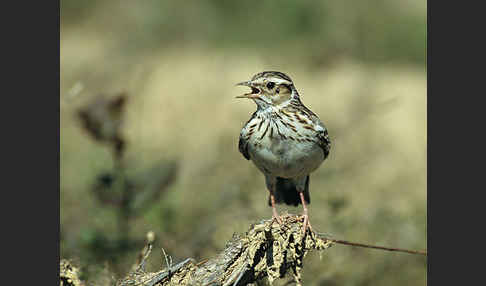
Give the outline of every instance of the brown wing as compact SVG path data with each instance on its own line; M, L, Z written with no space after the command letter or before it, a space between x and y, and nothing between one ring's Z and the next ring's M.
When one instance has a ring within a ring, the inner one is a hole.
M322 129L317 130L317 134L318 142L319 145L322 149L326 159L328 156L330 151L331 145L330 137L329 137L327 129L316 114L303 105L302 105L304 110L309 116L313 122L322 128Z
M316 114L309 109L301 102L298 96L293 99L293 107L297 110L304 113L308 117L312 120L312 122L321 128L316 128L318 144L322 149L326 158L328 157L330 150L331 144L327 129Z
M246 139L245 138L244 133L249 122L256 117L257 113L257 111L255 111L252 115L250 119L248 120L240 133L238 147L241 154L248 160L250 160L250 156L248 150L248 143Z
M240 133L239 142L239 150L247 160L250 160L250 157L248 151L248 145L247 141L243 138L241 134Z
M318 142L319 146L323 149L323 151L326 159L328 156L330 151L331 143L328 133L327 129L322 125L321 127L325 128L324 129L323 131L319 131L317 134Z

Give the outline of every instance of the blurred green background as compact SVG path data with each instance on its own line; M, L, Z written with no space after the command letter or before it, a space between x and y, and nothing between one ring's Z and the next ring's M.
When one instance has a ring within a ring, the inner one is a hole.
M200 260L212 257L221 250L234 232L245 232L251 223L271 217L263 175L237 151L239 132L256 108L253 102L233 98L245 91L233 85L265 69L286 72L293 79L305 105L314 111L327 126L333 144L330 156L310 177L311 202L309 212L314 229L340 239L410 249L426 249L426 170L427 160L426 95L426 1L411 0L329 1L225 1L221 0L203 1L88 1L62 0L60 37L61 231L60 251L63 258L74 258L83 268L83 278L95 285L108 285L128 272L144 244L145 234L151 230L157 235L154 249L146 269L153 272L166 266L161 247L177 262L188 257ZM322 254L312 253L304 260L303 281L305 285L426 285L426 261L424 257L337 245ZM117 158L111 141L93 137L80 116L80 110L86 110L103 123L98 128L113 129L125 142L122 154ZM104 109L97 97L114 98L122 91L127 95L121 110ZM301 213L301 208L279 206L279 212ZM109 120L122 120L122 126L106 124ZM289 278L275 283L282 286Z

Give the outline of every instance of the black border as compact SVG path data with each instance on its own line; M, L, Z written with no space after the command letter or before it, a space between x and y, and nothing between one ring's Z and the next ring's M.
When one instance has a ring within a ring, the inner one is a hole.
M427 284L432 285L469 285L471 281L483 283L484 277L479 277L483 272L483 236L476 234L484 228L484 199L475 197L483 194L485 187L483 182L485 175L482 135L485 123L484 114L484 103L480 102L484 96L484 41L484 9L481 5L473 6L471 2L463 3L443 1L427 1L427 36L427 130L427 162L428 181L427 204L427 247L428 251L427 266Z
M4 50L4 84L11 89L3 94L2 108L4 117L3 143L5 143L3 163L5 169L3 194L8 196L3 199L4 207L11 206L4 214L4 221L8 224L3 227L3 235L8 241L3 243L4 249L12 253L9 258L3 257L8 264L8 269L20 272L16 274L7 273L21 284L59 285L60 233L60 168L59 164L60 140L60 1L35 1L33 2L9 2L3 11L5 16L3 23L5 33L2 41Z

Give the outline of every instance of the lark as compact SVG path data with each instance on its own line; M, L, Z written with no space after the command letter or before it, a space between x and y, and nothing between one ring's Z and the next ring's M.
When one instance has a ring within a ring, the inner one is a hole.
M251 160L259 170L263 173L269 194L268 204L272 207L273 218L282 225L282 221L277 212L276 205L283 203L296 206L302 204L303 229L304 235L308 228L312 230L309 218L307 206L310 202L309 183L309 175L318 168L329 155L331 144L327 129L316 114L311 111L302 103L298 92L293 82L289 76L281 72L275 71L265 71L255 75L248 81L236 84L251 88L251 92L236 97L251 99L256 103L257 109L242 129L239 138L239 150L247 160Z

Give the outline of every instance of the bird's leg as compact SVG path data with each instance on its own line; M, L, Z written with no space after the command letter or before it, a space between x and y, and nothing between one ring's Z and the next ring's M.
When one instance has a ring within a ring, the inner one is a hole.
M272 214L273 212L272 218L276 220L279 224L283 224L283 222L279 215L278 214L275 203L275 197L272 191L270 193L270 197L272 208Z
M302 205L303 205L303 212L302 216L304 217L303 228L303 232L305 235L307 227L308 226L311 231L313 231L309 220L307 207L305 201L304 197L303 192L299 192L300 197Z
M276 183L276 177L275 177L265 174L266 184L268 190L270 194L270 201L272 208L272 219L273 217L272 223L275 219L282 226L283 222L281 218L278 214L276 207L275 199Z

